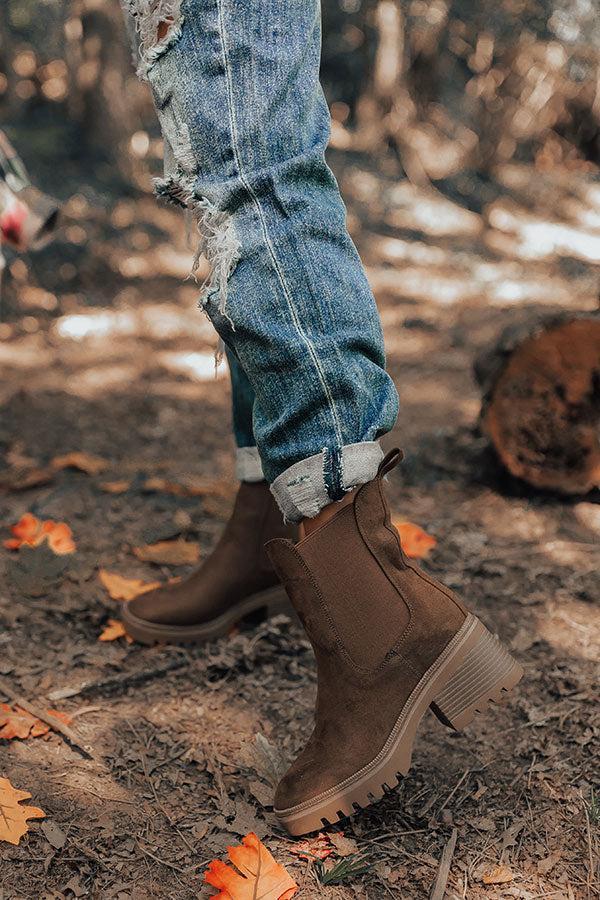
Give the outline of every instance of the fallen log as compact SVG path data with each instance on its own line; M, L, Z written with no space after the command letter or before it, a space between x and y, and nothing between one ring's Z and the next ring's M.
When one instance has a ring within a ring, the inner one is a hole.
M600 310L587 312L559 312L543 315L535 311L523 311L518 322L506 328L497 341L480 354L475 364L475 374L482 391L481 428L489 438L500 460L510 473L537 488L555 491L568 495L580 495L600 486Z

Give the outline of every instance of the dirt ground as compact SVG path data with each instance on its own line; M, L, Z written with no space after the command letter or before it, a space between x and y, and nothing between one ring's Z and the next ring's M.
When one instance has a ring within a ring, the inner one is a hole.
M527 674L510 699L458 735L427 716L418 735L411 774L384 801L339 827L363 855L365 870L332 887L322 883L318 866L296 856L269 809L274 771L298 751L310 730L315 686L314 658L299 626L285 617L247 626L204 648L189 649L97 641L104 625L120 611L99 582L98 567L148 581L186 574L187 568L140 563L131 548L182 534L207 553L229 512L233 466L228 381L224 365L213 375L214 332L196 307L197 287L185 278L192 257L178 212L158 206L148 190L121 196L89 181L73 192L55 245L27 259L11 257L3 291L0 358L2 480L0 519L5 532L26 511L71 525L78 549L62 569L47 555L34 565L24 552L0 551L0 683L42 710L52 706L71 715L80 746L72 746L60 736L0 742L0 772L47 813L18 845L0 844L0 898L201 899L214 893L202 881L206 864L254 830L301 885L297 898L425 898L436 879L443 847L456 835L446 897L553 899L598 897L597 866L599 709L598 692L600 509L597 496L570 500L533 494L501 474L477 429L479 394L471 373L474 357L525 306L594 309L599 292L600 186L571 173L544 175L514 164L500 174L482 210L470 197L481 190L463 177L430 192L368 167L358 155L337 153L331 157L349 205L349 221L380 303L392 373L401 392L402 415L384 444L404 447L406 463L391 476L389 489L394 512L435 534L439 544L425 565L463 596L485 623L510 645ZM105 458L109 466L96 476L68 468L25 490L18 473L75 450ZM181 496L147 485L151 478L208 485L198 496ZM108 493L105 482L122 482L119 493Z

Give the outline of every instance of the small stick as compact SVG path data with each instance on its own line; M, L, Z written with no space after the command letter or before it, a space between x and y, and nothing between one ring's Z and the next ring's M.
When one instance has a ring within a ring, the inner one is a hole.
M131 805L138 805L138 800L133 800L125 799L109 796L105 796L98 793L89 788L81 786L82 785L67 784L63 781L57 781L53 780L52 783L62 786L66 790L82 791L91 795L105 802L110 802L121 803Z
M109 693L120 690L135 684L139 684L172 671L189 665L190 660L185 656L181 655L167 661L164 665L156 667L152 669L123 674L96 681L84 681L77 686L61 688L51 692L47 696L52 701L69 698L87 693Z
M443 900L446 891L451 865L455 850L457 838L457 828L454 827L450 837L445 846L442 853L436 879L430 895L430 900Z
M148 850L141 846L138 840L137 845L140 851L145 855L151 858L158 863L167 867L173 870L184 874L187 870L183 868L158 857Z
M91 747L82 745L78 736L72 729L47 713L39 709L22 698L16 696L10 686L4 679L0 677L0 690L8 699L13 706L17 706L24 710L47 725L54 731L61 734L65 740L87 758L95 758Z
M595 880L595 873L594 854L592 846L590 819L587 806L584 800L583 806L586 822L586 831L589 859L588 889L591 890Z
M442 805L438 811L438 815L443 811L464 781L469 774L471 769L466 769L462 775L453 789L447 797Z

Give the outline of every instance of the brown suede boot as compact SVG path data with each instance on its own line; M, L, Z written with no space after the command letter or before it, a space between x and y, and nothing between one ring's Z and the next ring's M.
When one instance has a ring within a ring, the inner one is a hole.
M361 487L352 502L298 544L276 539L268 545L269 553L310 638L317 660L318 688L315 727L310 740L279 785L275 797L275 812L284 827L294 836L314 831L377 800L409 770L413 743L418 724L430 705L442 723L458 730L520 680L523 671L494 636L453 595L404 556L382 492L382 476L398 463L402 454L395 449L382 462L377 478Z
M123 606L123 619L127 632L138 641L149 644L158 642L197 643L213 639L225 633L238 621L250 614L263 609L271 615L290 607L286 595L264 549L265 541L278 537L294 537L294 529L286 525L266 482L253 483L241 482L232 514L216 547L199 568L183 581L161 587L140 596Z

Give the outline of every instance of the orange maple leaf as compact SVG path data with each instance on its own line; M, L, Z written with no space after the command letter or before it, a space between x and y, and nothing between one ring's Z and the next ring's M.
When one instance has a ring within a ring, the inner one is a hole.
M153 582L147 583L135 578L127 578L116 573L113 573L101 568L98 573L100 581L110 595L111 599L118 600L128 601L155 588L160 586L160 582Z
M200 555L200 546L195 542L191 542L180 539L174 540L162 541L149 545L133 548L134 555L141 561L169 565L183 565L196 563Z
M110 481L102 482L97 486L103 491L112 494L121 494L126 492L131 487L131 482L126 480L118 480L116 481Z
M25 544L33 547L38 545L46 538L42 531L42 522L37 517L30 513L25 513L17 523L11 527L11 532L14 537L5 541L3 545L9 549L16 549Z
M503 884L508 883L514 880L514 875L512 871L508 866L502 864L492 868L485 873L482 878L483 883L487 885Z
M25 710L17 706L12 707L4 703L0 703L0 739L11 740L16 738L24 740L30 737L37 737L47 734L50 730L49 726L42 722Z
M71 528L65 523L57 523L51 520L42 521L30 513L25 513L17 523L11 527L13 538L4 541L4 546L8 549L17 550L22 546L36 547L46 541L55 554L60 555L70 554L76 549Z
M105 460L97 456L81 451L73 451L66 454L54 457L51 462L51 467L55 470L61 470L67 468L73 468L90 475L97 475L108 467L109 463Z
M99 635L98 640L104 642L114 641L123 636L129 644L134 640L126 633L125 626L121 621L109 618L109 619L101 634Z
M242 839L242 845L226 848L230 860L236 868L227 865L219 860L213 860L205 871L204 878L207 883L219 889L219 893L214 895L212 900L284 900L290 900L298 890L298 886L283 866L277 863L271 854L254 833L251 832Z
M31 794L27 792L18 790L13 787L8 779L0 777L0 841L4 841L17 846L21 838L29 829L27 820L33 818L44 818L45 814L41 809L28 806L21 806L21 801L31 799Z
M47 735L50 731L50 726L19 706L11 706L0 702L0 739L8 740L19 739L23 740ZM67 725L71 725L72 719L68 714L48 708L47 714Z
M426 532L419 526L413 523L395 519L391 522L398 532L400 536L403 552L410 558L421 558L426 557L437 544L436 538Z
M65 523L56 523L48 521L43 524L43 529L47 537L48 544L55 554L62 555L73 553L76 549L71 528Z

